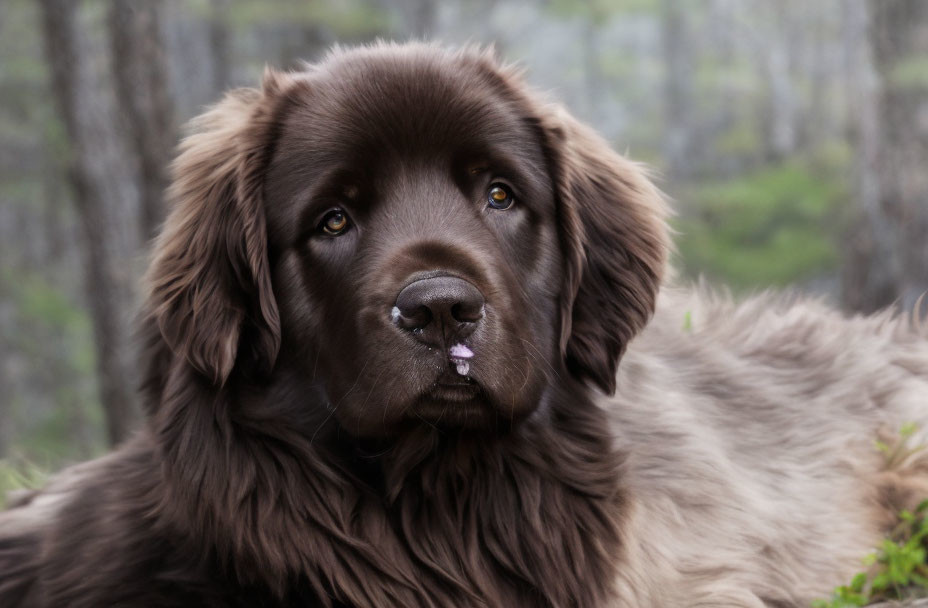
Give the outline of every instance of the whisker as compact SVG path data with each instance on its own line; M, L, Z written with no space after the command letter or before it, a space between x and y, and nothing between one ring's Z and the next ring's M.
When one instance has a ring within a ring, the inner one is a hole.
M520 394L527 385L530 377L530 371L528 366L526 366L525 371L525 377L522 385L519 390ZM551 383L551 379L548 377L546 372L542 368L542 371L545 375L546 379ZM526 353L527 356L530 353ZM526 356L526 360L529 358Z
M559 381L561 379L557 371L544 356L538 348L532 343L524 338L520 338L521 341L525 343L533 349L534 349L541 359L547 366Z
M316 377L317 367L319 359L321 349L317 348L316 351L311 379L311 382L314 382Z
M552 382L552 378L544 368L545 367L538 367L543 374L547 382ZM538 359L529 351L525 351L526 359L530 357L533 361L538 362ZM527 381L527 375L526 377L526 383Z
M441 430L432 423L424 418L417 412L416 412L414 408L412 411L416 416L418 418L430 426L437 432L441 433Z
M318 433L333 415L342 402L346 399L356 387L369 362L369 359L361 369L354 383L351 387L333 407L323 421L319 425L311 437L309 444L311 447Z
M371 395L376 388L382 375L386 368L382 368L381 371L377 376L372 384L371 388L361 405L358 412L357 418L358 424L357 423L358 434L360 434L360 428L361 420L365 407L369 400Z

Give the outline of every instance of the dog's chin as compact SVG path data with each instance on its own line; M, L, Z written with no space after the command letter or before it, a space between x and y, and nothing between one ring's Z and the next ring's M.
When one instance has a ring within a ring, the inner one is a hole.
M507 407L497 398L483 387L479 379L471 377L455 377L449 374L440 376L434 384L416 398L409 407L406 415L408 423L428 424L440 430L504 431L510 430L527 416L526 407L513 404Z
M415 424L417 422L431 425L441 429L481 429L495 427L498 423L497 410L490 401L478 383L467 377L458 381L439 381L427 391L418 397L410 407L407 414L408 421Z
M383 376L389 378L389 382L362 383L345 398L338 393L329 395L330 402L336 404L334 416L349 435L362 439L385 439L396 438L422 427L446 431L474 431L509 432L531 414L539 402L541 389L539 380L533 375L514 386L504 375L495 373L497 366L482 362L442 361L423 361L413 370L389 367Z

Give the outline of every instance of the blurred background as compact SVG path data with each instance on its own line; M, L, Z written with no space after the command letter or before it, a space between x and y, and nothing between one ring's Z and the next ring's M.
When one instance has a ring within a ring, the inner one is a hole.
M852 313L896 304L910 310L928 285L928 4L922 0L449 0L338 0L245 2L238 0L1 0L0 15L0 489L14 477L98 454L125 436L138 420L131 327L149 242L164 216L165 169L184 124L229 87L258 84L264 64L285 68L318 58L334 43L353 44L377 39L431 38L449 44L493 42L503 58L524 64L529 80L596 127L618 149L655 167L660 185L675 200L679 269L684 277L728 285L737 294L768 287L797 289L819 294Z

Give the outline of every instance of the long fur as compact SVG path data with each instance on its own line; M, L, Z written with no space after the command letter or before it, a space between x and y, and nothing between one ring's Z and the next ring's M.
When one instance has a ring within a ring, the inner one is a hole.
M910 421L928 428L928 338L906 320L887 315L848 319L813 301L762 295L741 304L698 290L663 286L668 245L663 200L640 167L620 156L561 109L539 100L513 71L481 51L453 53L424 45L380 46L336 53L304 73L267 73L262 89L235 91L197 121L174 166L173 211L156 246L143 325L147 424L134 439L101 460L72 467L0 514L0 606L198 605L447 606L801 606L847 578L889 525L894 511L928 495L928 460L919 454L889 471L872 443ZM417 84L440 93L428 74L450 74L516 115L537 138L554 191L557 233L547 247L561 253L555 307L537 309L557 331L551 361L541 351L526 353L546 382L532 413L507 432L456 433L423 424L396 437L383 449L353 436L340 424L323 385L305 377L295 358L312 336L294 336L309 305L293 299L274 271L288 263L275 252L261 192L285 122L320 82L315 76L337 69L401 74L413 68Z

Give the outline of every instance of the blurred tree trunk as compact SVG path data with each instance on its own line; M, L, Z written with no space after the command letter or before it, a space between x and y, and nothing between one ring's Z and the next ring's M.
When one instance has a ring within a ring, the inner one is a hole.
M163 195L167 182L167 170L175 140L175 128L173 102L169 93L165 53L161 32L161 3L135 0L112 0L109 17L109 28L115 86L118 103L125 118L140 177L141 203L140 221L143 241L153 237L165 214Z
M118 124L108 110L103 88L91 69L92 60L80 23L80 3L73 0L41 0L45 53L51 75L51 86L60 115L63 120L69 144L68 173L82 231L85 260L87 298L93 324L100 395L105 414L109 441L116 443L127 437L133 418L133 377L126 320L131 300L128 287L130 272L118 272L114 259L122 257L130 247L122 245L115 236L120 233L118 207L134 199L133 185L125 181L114 145Z
M691 59L696 49L690 36L690 28L686 18L693 8L679 0L663 0L661 9L662 43L666 74L664 84L665 120L664 149L663 154L667 164L667 175L672 179L683 179L691 177L695 167L694 156L692 152L692 109L696 107L694 100L693 74L695 62Z
M877 96L877 85L872 56L872 45L869 41L870 19L867 0L842 0L842 47L848 105L848 137L855 151L854 173L853 180L858 212L844 246L844 259L841 275L841 297L843 306L849 310L872 312L891 304L895 298L900 271L894 243L894 232L880 205L880 181L878 167L878 155L880 144L880 121Z
M800 120L798 139L799 147L814 154L820 151L825 143L831 140L840 129L836 128L833 118L836 113L831 111L828 105L828 87L832 82L827 54L828 39L831 34L829 27L831 21L835 20L835 6L829 3L820 1L807 4L802 10L802 19L804 23L805 40L800 58L800 66L808 91L808 101Z
M439 3L432 0L372 0L371 5L389 14L395 15L399 18L397 23L399 38L405 38L417 40L427 40L435 35L437 22Z
M845 272L843 293L844 303L848 308L868 312L899 302L905 310L910 310L919 296L928 288L928 142L928 76L924 68L924 57L928 52L928 3L918 0L880 0L870 2L871 17L869 38L878 79L874 100L873 116L862 115L858 120L864 133L869 129L871 142L863 142L862 152L867 155L873 182L862 201L863 214L852 239ZM875 122L879 129L867 123Z
M928 95L928 76L925 72L924 58L928 53L928 4L922 0L879 0L871 3L873 14L871 33L875 64L880 77L879 113L882 126L877 164L880 183L880 207L895 229L895 243L901 269L895 295L906 309L911 308L920 294L928 288Z
M412 3L414 5L412 33L414 37L421 39L427 39L434 31L437 14L438 4L431 0L419 0Z
M766 3L758 9L769 15L769 21L761 27L762 34L758 41L757 49L766 83L767 92L763 96L761 105L765 161L776 162L787 157L794 152L797 142L797 127L798 111L797 94L794 89L792 69L795 38L799 35L800 28L794 26L790 17L788 5L781 3Z
M584 80L585 119L591 123L596 124L602 121L601 101L604 97L604 87L607 80L603 77L600 63L603 55L600 43L600 31L603 23L607 16L607 10L602 7L600 2L590 2L589 11L584 20L583 34L579 43L581 49Z
M211 0L209 7L209 39L212 63L214 95L218 97L220 93L231 86L230 51L229 29L224 16L229 9L229 0Z

